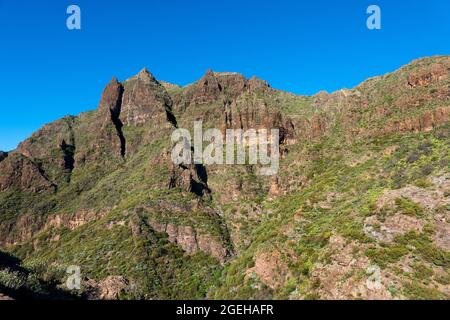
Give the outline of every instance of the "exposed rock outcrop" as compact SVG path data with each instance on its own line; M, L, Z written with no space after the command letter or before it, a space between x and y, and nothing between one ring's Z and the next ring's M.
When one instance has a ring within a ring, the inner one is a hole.
M108 277L99 282L92 279L87 280L83 284L86 293L89 300L115 300L119 299L121 294L125 292L129 289L129 281L125 278L121 276L108 276Z
M239 98L243 94L247 93L251 94L256 93L262 94L271 89L270 86L266 81L253 77L250 79L246 79L242 74L230 72L215 72L209 69L201 79L193 84L184 88L185 89L173 95L175 109L184 113L188 108L190 106L210 104L219 105L224 101L232 101Z
M284 262L282 258L282 254L277 250L270 251L265 251L260 253L256 255L255 260L255 266L247 271L247 275L254 272L262 282L272 289L276 289L282 286L290 276L288 265Z
M161 125L168 121L175 125L172 110L172 100L166 90L154 77L147 69L144 69L135 76L124 82L124 90L122 102L121 119L124 125L140 126L150 121L155 125Z
M435 217L435 224L436 228L435 233L433 236L433 241L435 242L436 246L448 252L450 251L450 213L447 212L446 216L442 214Z
M384 133L407 132L418 132L425 131L425 132L433 130L436 127L440 125L449 121L450 107L442 107L432 111L426 111L419 116L412 118L390 121L387 124Z
M201 251L213 257L214 257L223 264L230 255L229 251L220 241L216 240L210 235L204 233L200 233L191 226L178 226L174 224L163 224L154 220L150 219L149 222L153 229L159 232L167 233L169 241L172 243L180 245L184 251L189 254L192 254L198 251Z
M366 218L364 226L364 230L365 234L381 242L385 242L389 243L393 241L397 236L402 235L408 232L412 231L421 232L423 228L423 222L415 217L404 215L400 213L388 217L381 223L377 218L377 216L373 216Z
M450 70L443 64L434 63L424 68L422 68L416 71L412 72L408 78L408 85L413 88L422 86L426 86L432 83L436 82L441 81L447 78L450 72Z
M286 117L279 111L271 112L264 101L258 100L239 99L231 102L229 101L225 102L224 108L223 123L222 128L224 132L227 129L241 129L245 131L249 129L264 129L268 130L268 136L271 129L279 129L279 134L280 144L291 144L295 139L295 127L293 122L290 118Z
M164 163L169 167L170 173L170 177L167 186L170 189L179 188L185 191L193 193L199 197L207 200L211 199L211 191L208 185L208 172L206 167L202 164L183 163L179 164L174 164L168 152L162 155ZM186 141L186 148L191 148L191 160L194 156L194 148Z
M73 131L73 127L77 118L72 116L68 116L46 125L32 135L31 137L20 143L16 151L31 159L43 159L52 156L53 151L60 148L60 144L63 140L70 145L75 145L75 139Z
M209 71L198 81L183 88L156 80L146 69L121 84L115 77L105 88L97 110L61 119L42 128L9 154L0 152L0 246L14 247L14 251L53 265L63 253L66 262L89 259L93 252L103 252L113 276L107 277L94 266L91 273L104 276L84 283L91 299L129 298L127 289L136 290L137 296L146 298L177 297L166 288L192 287L189 278L193 274L204 283L200 297L241 294L250 298L287 297L291 298L368 299L404 298L404 281L411 281L424 262L435 274L427 277L431 286L438 277L437 265L428 258L439 259L450 249L450 226L446 146L450 121L448 65L446 57L434 65L423 61L392 74L371 79L354 89L303 97L271 89L268 83L255 77L248 80L241 74ZM177 125L191 129L193 121L204 120L204 128L233 129L280 129L281 161L278 176L264 177L257 175L257 165L226 166L218 165L173 164L170 158L170 134ZM403 260L413 259L408 275L396 270L408 264L383 260L385 254L398 246L405 252ZM409 238L413 232L427 237L436 257L425 257ZM223 283L209 283L201 270L220 270L225 263ZM372 263L387 264L375 288L370 282ZM200 262L201 252L216 258ZM407 158L409 153L418 159L412 162ZM402 133L430 132L426 134L396 134ZM90 241L76 241L87 237Z
M445 187L433 188L434 189L429 188L427 189L421 188L414 186L408 186L400 189L394 190L388 190L383 193L380 197L377 202L377 206L380 208L386 206L391 207L395 204L395 200L401 198L407 198L425 208L429 210L433 210L438 207L443 206L450 205L450 198L445 193L449 191L448 182Z
M75 160L75 138L74 127L78 117L68 116L46 125L41 129L34 133L31 137L20 143L15 153L20 153L33 162L39 164L39 170L45 173L46 178L56 185L63 183L69 182L71 178L71 173L76 165Z
M14 224L0 225L0 245L8 246L21 244L34 237L37 233L54 229L66 228L70 230L74 230L89 222L95 221L101 218L109 212L109 208L105 208L99 211L93 210L83 209L71 214L61 215L53 215L46 217L40 215L36 215L28 213L22 215L18 217ZM10 232L5 232L7 230Z
M117 78L113 78L104 89L99 105L99 110L105 117L104 121L108 121L112 118L117 118L120 116L122 100L123 90L124 92L123 85L119 82L118 82Z
M238 73L216 73L215 75L218 79L219 83L224 95L229 99L235 99L244 92L247 87L247 81L244 76Z
M222 86L220 84L213 71L210 68L203 77L199 80L195 86L195 89L191 104L205 104L214 101L218 99L222 90Z
M22 191L37 193L47 191L56 191L56 186L50 181L36 164L26 157L20 154L14 153L0 163L0 191L5 191L11 189L16 188Z
M102 119L102 129L100 134L104 141L110 143L113 150L115 150L114 154L120 154L121 157L124 157L126 153L126 140L122 130L123 125L120 119L122 104L122 98L124 90L123 85L118 82L116 78L113 78L103 91L102 97L98 109ZM111 130L107 127L111 125L115 126L116 136L112 135Z
M199 164L179 165L171 164L171 173L170 180L168 186L169 189L180 188L184 190L195 194L200 197L207 199L210 199L211 195L211 191L208 186L208 175L205 166Z
M268 82L264 80L260 79L255 76L254 76L248 80L246 86L249 92L256 92L263 93L267 90L270 89L270 86Z
M52 216L47 218L45 225L43 226L43 230L47 230L51 228L66 228L70 230L74 230L82 226L87 223L99 220L109 212L109 208L105 208L99 211L95 210L83 209L76 212L72 214L66 215L58 215Z
M319 285L318 292L321 299L332 299L336 300L351 299L385 300L393 298L385 285L389 280L381 275L380 282L373 285L369 282L370 261L365 255L355 255L354 252L359 252L358 244L353 242L349 243L342 236L333 235L329 240L329 247L332 253L327 264L317 264L311 274L311 280Z

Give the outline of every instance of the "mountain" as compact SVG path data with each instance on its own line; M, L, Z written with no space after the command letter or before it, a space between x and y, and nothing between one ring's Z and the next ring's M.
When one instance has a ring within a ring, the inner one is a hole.
M36 279L68 294L94 299L450 299L450 177L449 168L450 56L440 56L418 60L392 73L367 80L356 87L331 93L321 92L312 96L300 96L274 89L265 81L255 77L248 79L237 73L207 71L199 81L184 87L157 80L147 69L122 82L114 78L105 86L97 110L66 117L46 125L20 144L15 151L0 154L0 251L17 260L21 268L32 271ZM172 133L177 127L193 130L194 121L203 121L203 128L232 129L279 129L281 159L278 174L274 176L257 175L260 165L225 165L175 164L171 161ZM75 293L65 290L66 268L79 265L82 276L82 289ZM0 293L10 297L6 280L0 276Z

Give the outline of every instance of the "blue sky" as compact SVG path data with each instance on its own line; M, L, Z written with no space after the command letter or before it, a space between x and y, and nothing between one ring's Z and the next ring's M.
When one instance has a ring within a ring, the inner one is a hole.
M256 75L267 80L274 87L300 94L312 94L322 90L332 91L345 87L352 87L369 77L392 71L416 58L439 54L450 54L450 0L370 0L316 0L312 1L292 0L222 0L127 0L39 0L0 0L0 150L10 150L44 124L65 116L96 108L104 86L114 75L123 80L136 73L145 66L158 78L174 83L185 84L195 81L209 68L219 71L236 71L248 76ZM372 32L366 28L366 9L371 4L380 5L382 12L382 30ZM71 3L80 6L82 17L82 31L69 31L66 27L66 9Z

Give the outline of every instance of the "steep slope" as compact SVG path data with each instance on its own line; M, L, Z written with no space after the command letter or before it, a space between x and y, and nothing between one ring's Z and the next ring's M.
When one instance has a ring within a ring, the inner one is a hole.
M114 78L105 88L97 110L59 120L45 126L0 161L0 248L23 259L26 264L39 265L42 275L50 273L45 267L51 265L63 270L69 265L79 265L83 273L85 296L93 298L289 298L294 299L449 298L450 267L449 167L450 57L434 57L416 61L391 74L370 79L353 89L310 96L297 96L271 88L266 81L255 78L248 79L237 73L219 73L208 70L202 79L184 88L157 81L146 69L122 83ZM210 166L174 165L170 159L172 131L177 127L193 130L193 121L203 120L204 129L280 129L281 168L276 176L269 177L257 175L258 165Z

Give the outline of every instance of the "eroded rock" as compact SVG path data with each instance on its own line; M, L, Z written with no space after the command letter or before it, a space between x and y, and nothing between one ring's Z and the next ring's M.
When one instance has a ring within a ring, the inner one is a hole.
M171 243L180 245L185 252L189 254L193 254L198 251L201 251L217 259L223 264L230 255L229 250L219 241L213 238L212 236L205 233L200 233L191 226L179 226L169 223L167 224L159 222L154 219L150 219L149 223L155 231L167 233L168 239Z
M378 240L382 242L392 242L397 236L402 235L408 232L412 231L421 232L424 225L423 221L414 217L399 213L392 216L388 216L382 223L377 218L377 216L373 216L369 217L365 220L364 228L364 232L369 236Z
M408 186L403 188L395 190L386 190L379 198L376 205L380 208L387 206L393 207L395 203L395 200L399 198L407 198L425 208L429 210L432 210L438 207L450 204L450 198L445 195L447 188L443 187L432 189L427 189L421 188L414 186Z
M436 127L449 121L450 107L440 107L433 111L426 111L417 117L398 120L389 121L384 129L384 133L409 132L420 132L422 131L427 132L432 130Z
M388 281L380 271L378 282L374 285L368 281L372 271L370 262L367 257L357 253L362 251L357 244L352 242L348 243L345 239L337 235L333 235L329 241L329 247L332 253L330 258L332 262L325 264L317 264L312 271L311 278L313 282L316 282L318 287L317 291L321 299L341 300L348 299L383 300L387 300L393 298L385 286Z
M255 260L255 266L247 271L247 274L251 273L255 273L262 282L272 289L276 289L284 285L286 281L290 276L290 275L287 263L283 260L281 252L277 250L271 250L267 251L263 251L256 255Z
M37 193L46 191L50 191L52 192L56 190L56 186L50 181L36 164L26 157L20 154L14 153L0 163L0 191L5 191L11 189L16 188L22 191Z
M92 279L85 281L83 285L88 298L88 299L93 300L115 300L119 299L121 294L125 292L129 289L129 281L125 278L121 276L109 276L103 280L99 282Z
M121 119L124 125L139 126L151 122L155 125L164 125L168 120L173 123L172 104L172 100L166 90L154 77L147 69L144 69L135 76L124 82L124 91L122 101Z
M435 82L441 81L447 78L449 74L449 70L444 64L434 63L430 65L420 69L417 71L412 72L408 78L408 85L413 88L422 86L426 86Z

